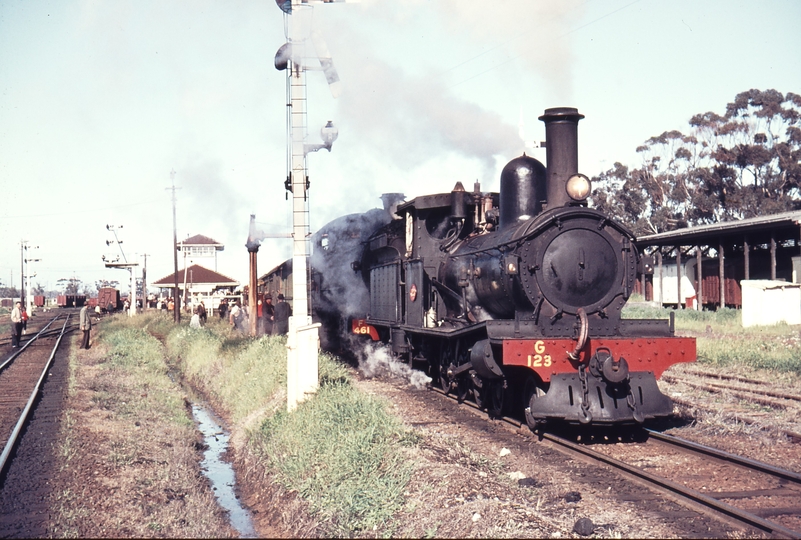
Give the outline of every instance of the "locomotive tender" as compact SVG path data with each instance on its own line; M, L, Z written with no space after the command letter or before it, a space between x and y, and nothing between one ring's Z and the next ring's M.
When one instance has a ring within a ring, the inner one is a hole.
M391 196L389 212L357 214L333 222L314 235L315 249L312 259L312 302L324 326L335 329L349 323L351 333L366 339L388 343L393 353L407 362L425 362L429 373L443 389L473 400L492 415L522 413L531 428L552 419L584 424L638 423L672 414L672 401L659 390L656 380L672 363L695 361L695 339L674 337L673 320L625 320L620 315L644 263L634 245L632 233L602 213L587 206L590 179L578 173L577 128L582 116L575 108L551 108L540 117L546 127L546 156L548 167L525 154L509 162L502 171L500 193L482 193L478 184L468 193L459 182L450 193L421 196L400 204Z

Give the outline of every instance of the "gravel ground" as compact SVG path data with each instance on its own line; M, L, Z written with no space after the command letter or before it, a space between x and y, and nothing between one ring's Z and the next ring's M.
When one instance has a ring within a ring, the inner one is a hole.
M752 534L686 509L577 456L566 454L524 430L516 431L469 408L461 407L430 390L415 390L402 379L391 377L362 378L356 374L356 383L363 391L386 398L398 415L419 437L419 444L408 452L416 471L408 490L408 501L393 535L415 537L580 537L583 532L599 537L632 538L699 537L748 537ZM136 483L136 467L126 468L122 477L113 476L121 472L101 467L98 449L110 441L97 436L107 416L92 395L101 390L92 383L93 366L102 361L101 351L94 349L81 356L84 368L78 375L76 395L66 399L64 410L72 411L70 421L74 452L69 470L65 473L57 442L37 442L38 449L50 448L50 471L62 471L47 478L47 496L38 498L44 518L32 529L9 529L8 521L3 522L3 536L61 536L72 533L87 537L134 536L123 519L131 504L143 509L149 505L185 505L186 494L161 489L157 494ZM781 434L778 424L788 422L788 414L773 415L763 410L758 423L743 423L742 416L754 416L754 406L718 393L714 398L693 387L672 383L662 388L694 406L679 409L685 421L668 431L674 434L795 470L801 469L801 446ZM317 525L294 495L275 488L258 469L236 435L231 439L240 443L230 453L235 464L243 502L252 509L259 536L315 536ZM63 494L85 493L68 527L54 520L53 505L64 503ZM153 437L153 451L168 456L178 451L169 449L169 441ZM208 536L231 535L231 531L215 519L215 528L206 532ZM181 450L182 468L201 460L199 451L192 456ZM208 501L208 487L201 479L194 488ZM798 386L796 380L781 381L789 391ZM164 464L145 461L133 465L150 468ZM7 517L13 500L6 497L3 502ZM165 531L152 530L153 536L171 536ZM712 368L694 365L695 372ZM188 476L200 476L198 468Z

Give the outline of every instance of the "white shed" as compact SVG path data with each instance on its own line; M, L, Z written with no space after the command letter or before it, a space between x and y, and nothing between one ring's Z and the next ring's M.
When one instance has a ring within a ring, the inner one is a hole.
M790 283L782 281L762 280L741 280L742 296L742 327L747 327L759 325L771 325L784 322L790 325L796 325L801 324L801 284Z

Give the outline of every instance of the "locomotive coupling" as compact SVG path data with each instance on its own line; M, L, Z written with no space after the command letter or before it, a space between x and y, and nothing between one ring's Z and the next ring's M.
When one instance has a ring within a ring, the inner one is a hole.
M589 362L589 368L594 377L601 377L609 383L620 383L629 378L629 369L627 361L622 357L616 361L607 347L601 347L596 352Z

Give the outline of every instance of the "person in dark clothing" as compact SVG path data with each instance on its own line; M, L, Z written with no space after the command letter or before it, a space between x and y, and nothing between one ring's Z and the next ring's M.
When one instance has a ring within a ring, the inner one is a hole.
M288 320L292 313L291 306L286 302L285 302L283 294L278 294L278 302L274 309L274 316L273 335L286 335L288 332Z
M204 327L207 321L207 312L203 301L201 301L198 306L197 308L197 312L199 316L199 320L201 325Z
M219 314L221 319L224 320L226 319L226 315L228 311L228 300L227 298L223 298L219 306Z
M262 306L262 312L263 330L265 335L272 335L272 332L274 323L275 307L272 302L272 296L265 296L264 302Z

